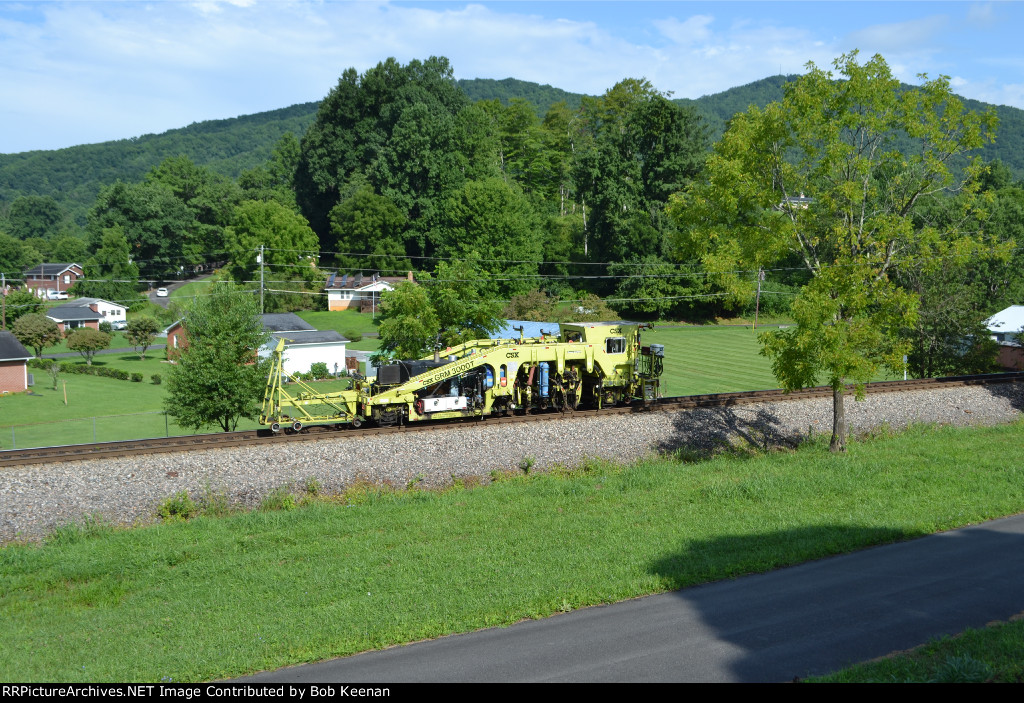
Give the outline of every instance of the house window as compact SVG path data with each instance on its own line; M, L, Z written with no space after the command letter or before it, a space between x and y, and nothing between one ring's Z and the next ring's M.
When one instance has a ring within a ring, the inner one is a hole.
M66 274L64 276L64 284L69 284L70 282L70 275Z

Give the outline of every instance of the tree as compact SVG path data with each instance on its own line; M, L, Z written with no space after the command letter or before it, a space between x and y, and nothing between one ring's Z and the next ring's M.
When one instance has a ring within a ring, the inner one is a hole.
M405 255L405 232L407 220L400 210L388 199L375 194L370 186L365 184L332 209L329 217L333 243L331 249L338 252L336 259L339 266L344 268L368 270L393 275L409 269L411 265Z
M345 70L334 89L322 100L315 120L301 141L301 156L294 179L298 202L312 227L326 244L330 241L329 212L339 201L342 188L356 175L364 175L375 192L396 205L417 232L416 244L421 250L428 246L426 236L436 205L445 192L461 186L468 168L465 151L468 123L459 119L463 110L470 109L468 99L455 82L450 64L445 58L432 57L424 61L414 60L404 66L392 57L361 75L353 68Z
M21 343L33 349L36 357L41 357L42 349L59 343L63 339L58 325L44 315L35 313L29 313L19 318L12 326L12 331Z
M83 327L71 331L67 336L67 345L69 350L79 352L86 359L87 365L91 365L94 356L97 352L109 347L111 339L110 335L95 329Z
M11 204L8 216L11 235L20 240L25 240L31 238L48 238L56 234L64 219L64 214L59 204L51 196L27 195L16 198Z
M225 239L231 262L226 269L236 283L252 283L260 279L258 257L262 248L264 279L264 288L279 292L285 289L291 290L322 289L324 279L317 266L319 242L304 217L276 201L245 201L237 207L232 225L226 232ZM267 308L279 309L274 304Z
M153 342L160 328L158 323L154 318L146 316L137 316L128 322L126 329L126 336L128 340L139 353L141 359L145 359L145 354L146 350Z
M446 257L477 258L474 264L475 274L482 279L481 289L491 295L502 297L525 293L536 285L543 244L541 224L528 200L518 189L497 178L479 181L469 181L445 201L434 236L439 254Z
M37 264L42 262L42 257L34 248L10 236L0 232L0 271L6 274L7 278L20 278L25 270Z
M423 287L411 282L402 282L392 291L382 293L380 306L381 316L379 331L381 350L404 359L415 359L434 349L439 325L436 314Z
M175 195L170 186L157 181L134 184L126 184L119 181L100 190L88 217L89 249L96 252L101 246L105 231L120 226L128 243L133 260L142 263L144 276L154 278L175 275L184 264L197 264L205 260L198 243L200 227L193 212Z
M73 286L72 295L100 298L129 305L142 299L137 291L139 272L137 265L133 263L128 242L120 225L102 230L99 248L84 267L85 276Z
M573 169L579 197L588 207L586 251L598 261L621 261L638 254L662 254L663 235L672 223L660 216L670 194L685 187L701 170L708 140L701 118L692 109L672 103L646 80L626 79L615 85L600 98L587 100L584 109L587 137L576 152Z
M486 298L482 291L482 277L474 261L442 262L438 267L436 280L424 275L420 285L410 282L402 282L392 291L381 294L381 320L379 332L381 348L402 358L418 358L432 351L486 337L501 328L501 303Z
M960 208L977 209L977 164L973 162L955 176L950 162L992 139L996 116L968 112L951 92L948 77L924 81L920 87L904 91L880 55L860 65L855 51L833 62L840 78L809 63L807 74L786 87L784 101L736 115L707 162L707 179L673 198L671 210L681 225L680 245L733 292L750 294L750 284L739 275L795 253L814 277L792 305L797 327L761 334L763 352L772 360L773 370L785 390L797 389L824 379L833 389L832 451L845 450L846 430L843 400L846 382L858 384L858 394L882 364L899 371L908 345L899 332L914 323L918 300L914 294L895 286L890 278L894 264L914 259L923 265L942 256L968 257L980 244L963 230L944 231L914 222L914 210L952 190L960 190Z
M206 426L217 425L225 432L234 430L241 418L256 419L260 410L260 403L268 372L268 363L258 358L258 350L267 342L269 335L260 321L257 299L251 293L229 285L217 285L209 296L198 298L187 308L183 322L188 341L168 379L168 395L165 402L166 411L181 426L196 430Z
M4 329L8 328L18 319L27 314L34 313L38 314L43 313L45 309L45 305L41 299L28 290L16 290L11 292L6 296L5 305L5 324Z

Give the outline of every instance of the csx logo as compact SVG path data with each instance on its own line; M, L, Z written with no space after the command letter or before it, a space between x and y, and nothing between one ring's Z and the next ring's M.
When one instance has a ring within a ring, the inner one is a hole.
M509 359L517 358L519 357L519 353L518 351L512 352L511 351L506 353L506 358Z

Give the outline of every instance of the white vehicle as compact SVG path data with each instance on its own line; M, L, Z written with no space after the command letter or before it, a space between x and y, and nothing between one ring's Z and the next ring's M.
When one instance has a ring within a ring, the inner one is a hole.
M47 292L47 298L50 300L67 300L69 297L67 293L58 290L48 289Z
M161 287L156 290L156 296L159 297L168 297L169 293L167 288Z

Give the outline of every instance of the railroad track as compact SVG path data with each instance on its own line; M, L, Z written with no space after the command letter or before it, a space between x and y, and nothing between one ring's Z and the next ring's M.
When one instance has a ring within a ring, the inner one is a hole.
M453 422L421 422L411 425L388 427L337 430L327 426L310 426L297 433L272 434L267 430L257 430L112 442L0 451L0 468L23 465L189 451L243 446L255 442L281 442L312 441L346 436L384 434L418 431L443 431L483 420L477 418ZM604 415L655 411L659 412L815 398L832 396L831 387L822 386L785 394L782 390L766 390L663 398L648 406L628 406L570 412L490 418L485 421L490 425L535 421L557 421L570 417L576 418ZM866 385L866 393L886 393L974 385L1013 383L1024 381L1024 372L880 382Z

